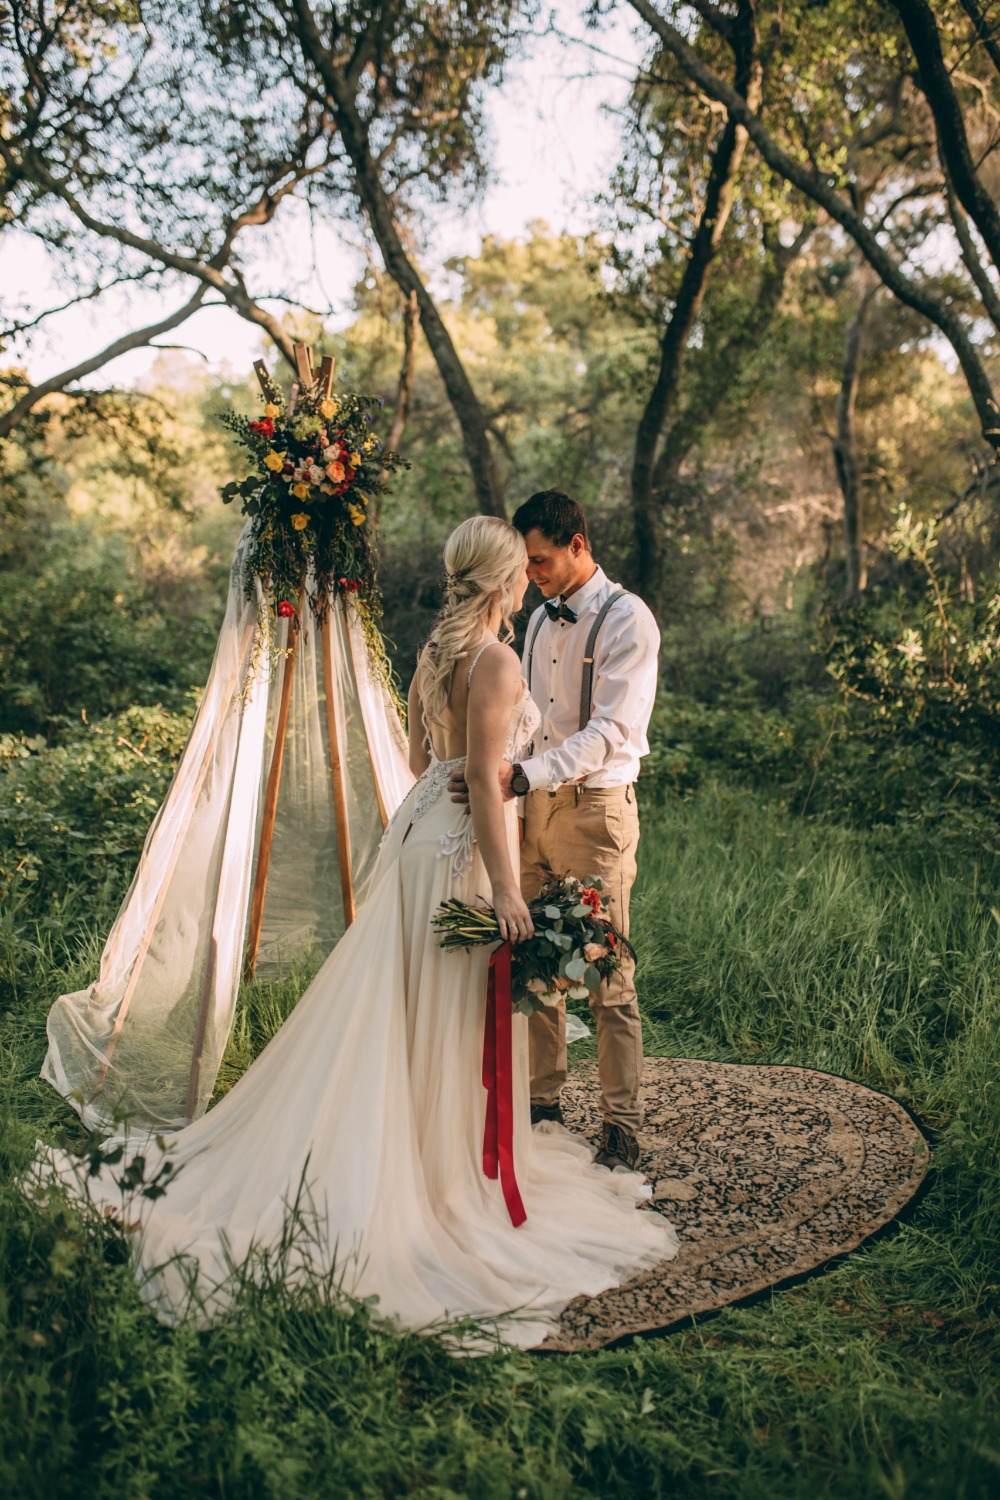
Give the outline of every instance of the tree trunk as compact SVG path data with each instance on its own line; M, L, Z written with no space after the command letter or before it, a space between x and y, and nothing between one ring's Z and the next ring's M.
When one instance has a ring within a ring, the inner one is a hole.
M662 533L659 501L654 488L656 452L665 423L676 405L686 349L704 299L710 268L720 246L732 206L735 180L746 148L747 133L730 116L713 153L700 221L689 251L676 300L661 340L659 368L637 428L631 482L638 591L655 611L659 603L662 584ZM756 19L752 0L742 0L730 33L736 55L735 87L754 109L760 99L761 73L756 53Z
M404 435L407 422L413 386L415 365L416 333L419 320L419 311L415 294L411 293L404 310L404 351L399 377L397 397L392 421L385 448L390 452L397 451ZM377 532L381 521L382 497L381 492L377 498L373 529ZM381 477L384 483L389 473L383 469Z
M727 342L718 355L716 367L725 372L726 389L731 390L738 381L747 359L760 345L780 305L788 270L804 249L814 230L814 225L808 223L789 246L778 244L771 263L765 267L753 309L747 320ZM683 463L717 413L721 399L718 381L710 383L705 381L674 419L665 439L654 469L653 494L661 506L669 505Z
M405 297L416 296L421 326L443 381L462 433L464 450L471 469L478 506L482 512L506 518L503 494L490 445L485 416L462 362L431 295L405 250L395 220L391 201L383 185L369 145L368 130L357 109L354 94L325 47L307 0L293 0L301 45L321 77L328 104L354 171L357 192L387 269Z
M862 356L871 304L877 289L871 286L863 295L860 303L846 330L841 384L837 402L834 453L837 475L843 498L843 518L846 572L846 597L855 600L867 585L863 543L863 494L860 462L858 456L855 414Z

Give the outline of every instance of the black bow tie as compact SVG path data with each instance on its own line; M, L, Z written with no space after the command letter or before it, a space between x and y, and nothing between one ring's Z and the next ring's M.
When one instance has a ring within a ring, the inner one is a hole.
M563 602L557 604L553 601L545 600L544 605L548 618L553 621L562 619L571 624L575 624L577 620L577 614Z

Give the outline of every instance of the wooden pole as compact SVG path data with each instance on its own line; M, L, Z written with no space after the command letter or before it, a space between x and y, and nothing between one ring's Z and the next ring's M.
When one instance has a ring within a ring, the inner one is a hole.
M299 383L303 389L308 389L314 382L314 374L312 362L311 350L302 343L296 342L293 345L293 353L295 360Z
M243 973L245 981L253 977L260 940L264 903L284 754L288 719L305 591L304 584L299 596L297 617L292 626L290 650L285 660L274 742L265 798Z
M329 397L331 392L334 369L334 356L326 355L322 360L318 376L321 396L325 399Z
M113 1030L107 1045L99 1076L91 1098L95 1098L103 1087L114 1051L135 991L146 954L151 944L183 844L183 836L178 834L176 838L133 963L127 984L119 1006ZM212 738L207 748L190 796L188 818L192 816L217 749L220 730ZM227 703L235 688L244 657L256 627L252 626L245 634L239 649L237 671L229 681L223 701Z
M193 1058L186 1104L186 1114L188 1121L193 1120L201 1069L209 1006L213 990L217 960L217 941L213 933L210 939L206 970L203 981Z
M367 671L367 665L363 657L359 662L358 644L347 613L347 607L345 603L344 624L355 677L356 689L361 712L367 750L381 822L384 831L389 820L371 748L371 726L366 709L366 695L364 691L362 674Z
M352 925L356 914L352 871L345 781L337 727L337 704L333 656L331 612L337 605L331 597L321 633L326 711L331 770L345 927Z
M254 362L253 367L266 400L270 400L269 391L269 377L265 361L261 359Z

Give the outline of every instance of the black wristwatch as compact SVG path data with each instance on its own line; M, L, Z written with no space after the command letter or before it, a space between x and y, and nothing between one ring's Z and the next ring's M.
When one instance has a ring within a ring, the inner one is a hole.
M517 796L525 796L530 790L530 782L522 767L519 763L513 763L512 774L510 783L511 791Z

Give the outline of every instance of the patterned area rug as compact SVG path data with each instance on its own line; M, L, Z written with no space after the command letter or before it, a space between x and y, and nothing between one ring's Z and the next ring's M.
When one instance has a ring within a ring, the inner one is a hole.
M665 1330L693 1315L734 1303L790 1278L802 1275L853 1249L896 1216L917 1191L931 1160L926 1140L911 1116L894 1100L846 1079L805 1069L647 1057L644 1078L643 1169L654 1191L650 1209L660 1208L676 1227L682 1244L678 1256L597 1297L575 1299L563 1314L560 1332L539 1345L540 1351L567 1352L599 1348L635 1333ZM567 1127L596 1141L600 1133L596 1065L589 1062L573 1072L561 1098Z

